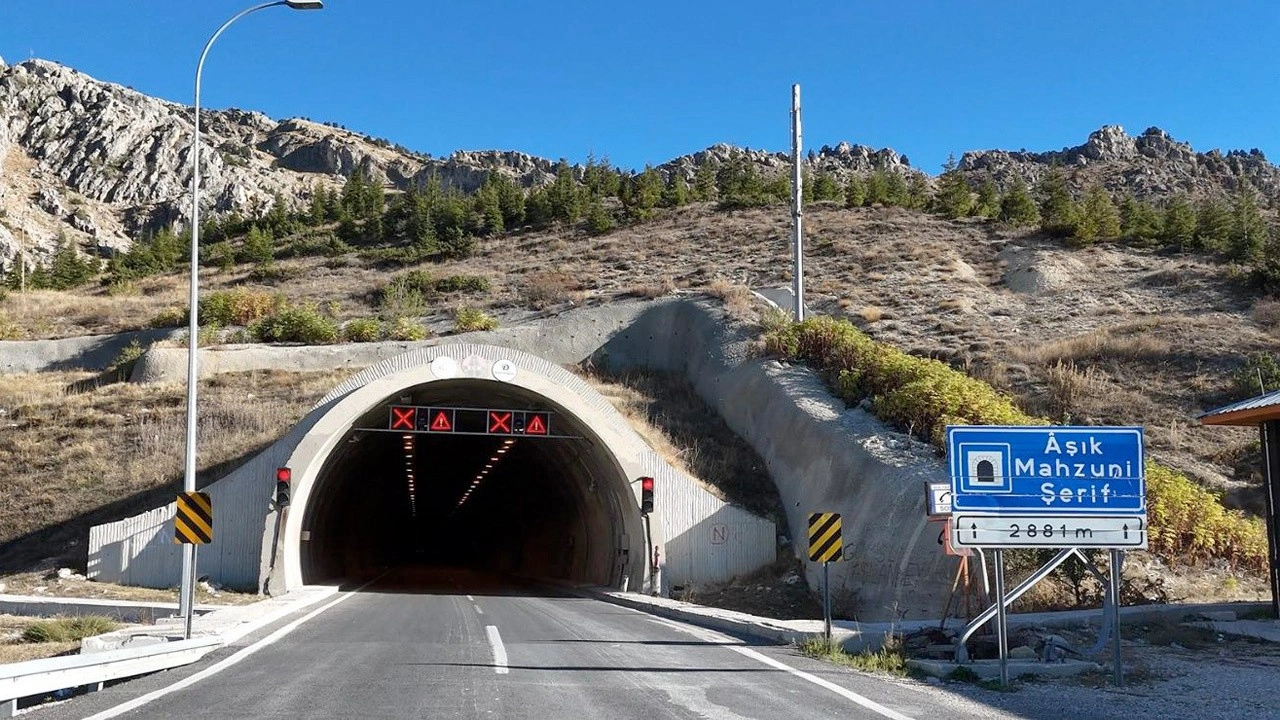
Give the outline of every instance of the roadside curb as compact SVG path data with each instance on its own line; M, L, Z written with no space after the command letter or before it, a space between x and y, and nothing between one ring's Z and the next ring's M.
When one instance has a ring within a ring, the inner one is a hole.
M672 599L593 586L568 586L576 593L625 607L727 633L749 636L782 644L799 644L809 639L823 637L824 629L822 620L780 620L688 603ZM1183 622L1222 613L1246 614L1268 609L1270 604L1258 602L1234 602L1205 604L1128 606L1121 608L1120 619L1122 626L1163 622ZM937 619L863 623L840 620L832 623L832 639L850 653L879 649L887 635L940 626ZM1009 629L1030 627L1065 628L1100 625L1102 617L1101 609L1057 612L1009 614ZM952 630L964 626L953 620L948 625Z

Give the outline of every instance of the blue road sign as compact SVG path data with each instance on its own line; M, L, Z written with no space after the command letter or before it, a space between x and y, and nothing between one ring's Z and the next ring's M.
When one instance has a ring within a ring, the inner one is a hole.
M1078 513L1097 515L1146 515L1143 462L1143 429L1139 427L995 426L949 426L947 432L953 511L1056 515Z

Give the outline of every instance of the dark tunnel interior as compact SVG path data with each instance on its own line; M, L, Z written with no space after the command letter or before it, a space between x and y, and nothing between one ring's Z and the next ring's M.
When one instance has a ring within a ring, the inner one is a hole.
M300 557L304 583L372 576L390 567L460 568L494 574L612 584L626 571L628 524L640 522L627 481L612 454L579 419L538 395L515 385L479 380L453 380L432 382L400 393L365 414L332 451L316 480L305 510ZM549 412L552 434L572 437L390 430L391 406L490 409Z

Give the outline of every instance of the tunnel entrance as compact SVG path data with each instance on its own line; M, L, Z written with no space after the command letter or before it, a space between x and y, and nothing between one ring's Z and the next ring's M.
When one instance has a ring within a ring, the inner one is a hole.
M316 473L302 512L298 560L305 584L372 576L388 568L443 567L608 585L621 583L635 533L643 533L631 483L611 451L581 419L537 392L512 384L480 379L455 379L430 382L402 389L367 410L345 431ZM408 418L408 408L415 408L421 417ZM505 421L500 412L514 412Z

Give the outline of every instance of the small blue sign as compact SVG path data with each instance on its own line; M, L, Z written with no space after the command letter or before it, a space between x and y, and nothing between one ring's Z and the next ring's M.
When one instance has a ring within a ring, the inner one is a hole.
M953 511L1036 513L1051 515L1086 513L1096 515L1146 515L1143 457L1144 436L1142 427L995 426L949 426L947 432Z

